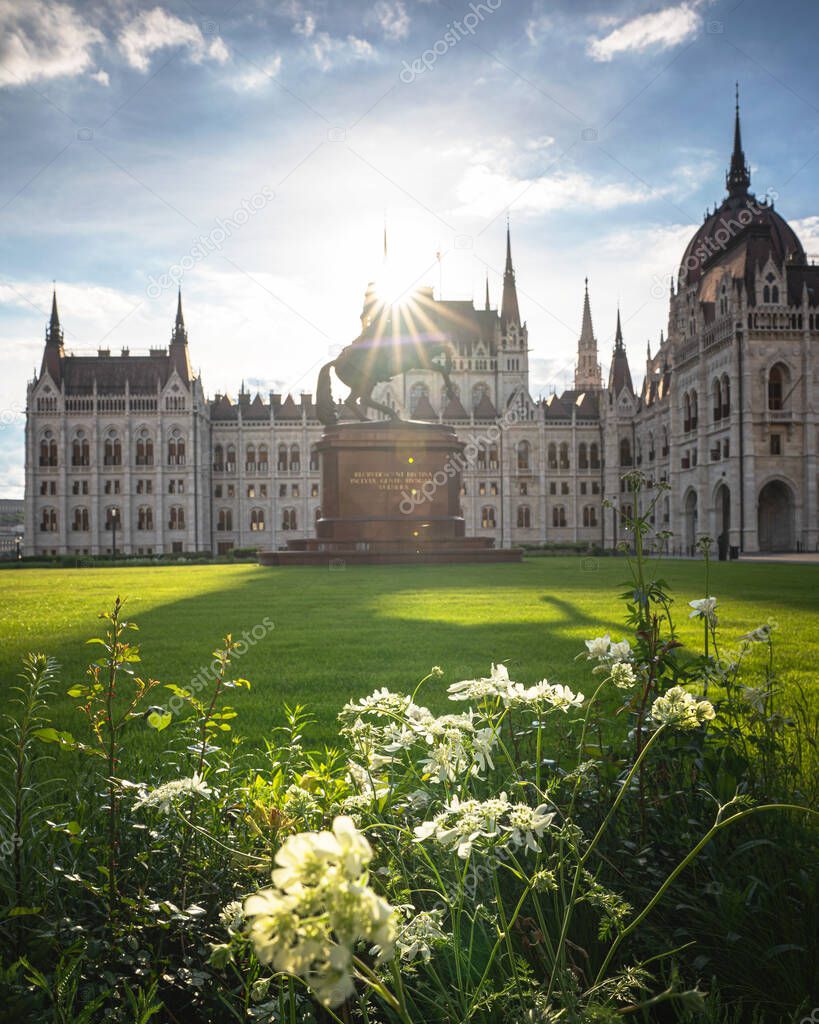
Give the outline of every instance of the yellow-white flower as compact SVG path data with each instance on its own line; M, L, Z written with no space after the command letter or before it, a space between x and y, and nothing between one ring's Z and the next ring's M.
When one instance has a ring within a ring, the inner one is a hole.
M714 719L715 712L712 704L705 700L698 700L691 694L679 685L671 688L663 695L657 698L652 705L651 716L654 721L661 725L667 725L683 729L694 729Z

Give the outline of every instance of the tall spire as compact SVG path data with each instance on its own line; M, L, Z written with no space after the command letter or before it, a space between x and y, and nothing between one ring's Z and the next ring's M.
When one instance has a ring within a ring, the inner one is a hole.
M632 379L628 359L623 340L620 311L618 303L615 340L609 377L609 390L614 397L619 396L624 388L630 393L634 394Z
M741 197L747 195L750 185L750 169L747 164L742 146L739 101L739 87L737 81L736 89L734 140L730 168L726 176L726 186L730 197Z
M594 335L590 307L588 287L588 279L586 277L583 307L581 332L578 344L578 357L575 372L575 388L579 390L598 389L602 387L602 378L600 365L598 361L598 352L597 341Z
M53 288L52 305L50 321L50 330L55 333L55 337L61 331L57 305L56 292L56 287Z
M182 309L181 290L181 286L178 290L178 299L177 308L174 326L172 334L172 343L176 343L187 344L187 333L185 327Z
M53 380L59 385L61 377L62 359L64 355L63 340L63 333L60 323L58 311L55 286L53 291L50 321L45 333L45 346L41 368L41 373L48 372Z
M503 331L509 324L521 325L511 250L510 225L507 216L506 251L506 262L505 266L501 310L501 327Z
M489 285L488 270L486 274L485 293L485 311L490 311L490 304Z

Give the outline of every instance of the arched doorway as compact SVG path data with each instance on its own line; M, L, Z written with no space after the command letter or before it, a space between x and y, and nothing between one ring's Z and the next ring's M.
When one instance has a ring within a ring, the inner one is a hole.
M717 543L718 556L720 560L727 560L729 548L731 509L730 491L726 484L721 484L717 491L715 505L715 527Z
M687 494L685 500L685 526L686 546L688 554L693 554L697 540L698 518L698 508L697 495L694 490L690 490Z
M758 506L758 540L760 551L791 551L794 546L794 503L790 487L781 480L773 480L766 484L760 492Z

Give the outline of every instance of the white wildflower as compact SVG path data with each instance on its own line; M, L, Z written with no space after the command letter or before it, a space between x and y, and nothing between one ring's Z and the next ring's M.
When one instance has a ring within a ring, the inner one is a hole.
M510 841L516 846L524 846L533 852L538 853L539 847L535 837L540 838L555 817L555 813L550 811L547 805L542 804L534 809L525 804L516 804L508 812L508 823L502 827L509 832Z
M507 706L523 688L518 684L509 679L508 671L503 664L493 665L490 676L477 679L465 680L451 684L447 689L451 700L481 700L494 698L501 699Z
M551 688L551 693L548 699L553 706L565 712L571 707L580 707L586 698L581 692L576 694L567 686L560 684L554 684Z
M369 842L348 817L338 816L330 831L291 836L276 854L272 888L260 890L245 901L244 912L250 923L249 936L259 961L272 964L276 970L302 977L324 1006L338 1006L354 992L353 959L355 945L363 940L376 945L380 962L393 957L396 925L394 909L369 887L367 868L373 855Z
M715 611L717 604L717 598L709 596L689 602L690 606L693 610L688 617L693 618L697 617L706 620L710 626L715 626L717 622L717 617Z
M612 643L609 649L609 657L611 661L616 663L626 661L631 657L631 648L627 639L616 643Z
M244 924L244 909L241 901L235 900L225 905L219 913L219 920L221 925L231 934L238 933L242 928Z
M175 803L181 798L188 795L205 796L210 796L212 791L199 774L195 772L192 777L175 780L165 783L150 791L142 793L134 805L135 809L146 807L155 807L162 813L168 815L172 813Z
M715 712L711 703L705 700L698 700L681 686L674 686L653 702L651 713L652 719L659 724L672 726L682 729L694 729L715 718Z
M433 945L445 941L446 937L442 929L442 923L443 911L439 910L417 912L400 928L396 940L396 946L401 958L408 961L419 959L428 962L431 957Z
M601 659L607 656L610 648L610 637L608 633L604 635L584 642L587 648L587 659Z

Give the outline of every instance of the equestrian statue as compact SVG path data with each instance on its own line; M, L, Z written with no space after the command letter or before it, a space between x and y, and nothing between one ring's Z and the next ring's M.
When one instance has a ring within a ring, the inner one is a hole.
M378 335L367 334L346 346L336 358L322 367L318 376L316 403L318 419L326 426L335 425L339 419L339 412L331 391L330 370L334 369L339 380L350 387L350 393L342 404L358 419L364 421L368 419L366 410L371 409L384 414L393 420L400 420L398 413L387 405L372 398L372 391L377 384L388 381L397 375L412 370L430 370L439 372L443 377L447 399L455 393L450 374L453 364L454 349L451 344L440 336L408 335L396 335L386 332Z

